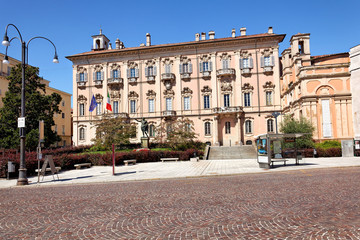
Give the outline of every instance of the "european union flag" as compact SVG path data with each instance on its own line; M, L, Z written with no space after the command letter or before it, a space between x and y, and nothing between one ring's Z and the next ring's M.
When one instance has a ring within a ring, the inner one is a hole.
M96 108L97 104L94 94L92 97L91 103L89 109L90 113L91 112Z

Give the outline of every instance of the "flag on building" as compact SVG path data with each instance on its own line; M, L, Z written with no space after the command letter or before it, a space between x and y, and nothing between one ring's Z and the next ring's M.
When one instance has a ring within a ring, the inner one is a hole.
M107 92L107 100L106 109L110 111L112 111L112 109L111 105L109 92Z
M97 104L94 94L92 97L91 103L89 109L90 113L91 112L96 108Z

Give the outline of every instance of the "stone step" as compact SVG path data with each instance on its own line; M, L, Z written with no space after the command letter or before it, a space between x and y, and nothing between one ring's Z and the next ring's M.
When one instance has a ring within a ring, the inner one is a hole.
M254 159L257 157L255 148L252 146L234 146L230 147L210 147L210 151L208 159L210 160L225 159Z

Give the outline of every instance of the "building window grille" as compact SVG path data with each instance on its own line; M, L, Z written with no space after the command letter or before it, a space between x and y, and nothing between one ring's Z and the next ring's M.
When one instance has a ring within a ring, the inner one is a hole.
M244 93L244 106L247 107L251 106L250 97L250 93Z
M230 95L229 94L225 94L224 97L224 107L230 107Z
M252 124L251 120L246 120L245 123L245 130L246 134L251 134L252 132Z
M96 106L96 115L101 115L102 113L102 103L100 102L98 102Z
M85 129L84 128L80 128L79 131L79 139L81 140L85 140Z
M172 98L166 98L166 109L167 111L171 111L172 109Z
M210 107L210 99L209 95L205 95L204 98L204 109L209 109Z
M84 116L85 114L85 107L83 103L82 102L79 106L79 114L80 116Z
M150 99L148 100L149 106L149 112L153 113L154 111L154 99Z
M266 94L266 104L267 106L272 105L272 92L271 91L267 91Z
M225 122L225 134L230 134L231 132L231 126L230 122Z
M190 97L184 97L184 110L190 110Z
M113 112L114 114L118 114L119 112L119 106L118 101L114 101L113 104Z
M267 121L267 131L270 132L274 132L274 120L270 119L268 120Z
M211 135L211 126L210 122L205 122L205 135Z
M134 100L130 100L130 112L132 113L136 113L136 101Z

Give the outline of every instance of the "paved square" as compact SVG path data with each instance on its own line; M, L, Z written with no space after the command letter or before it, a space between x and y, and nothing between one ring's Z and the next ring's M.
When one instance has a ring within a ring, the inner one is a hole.
M154 181L120 182L99 183L95 184L33 186L6 188L0 189L0 239L7 239L268 239L360 239L360 167L346 167L344 168L312 169L301 169L292 171L246 174L242 175L158 180Z

